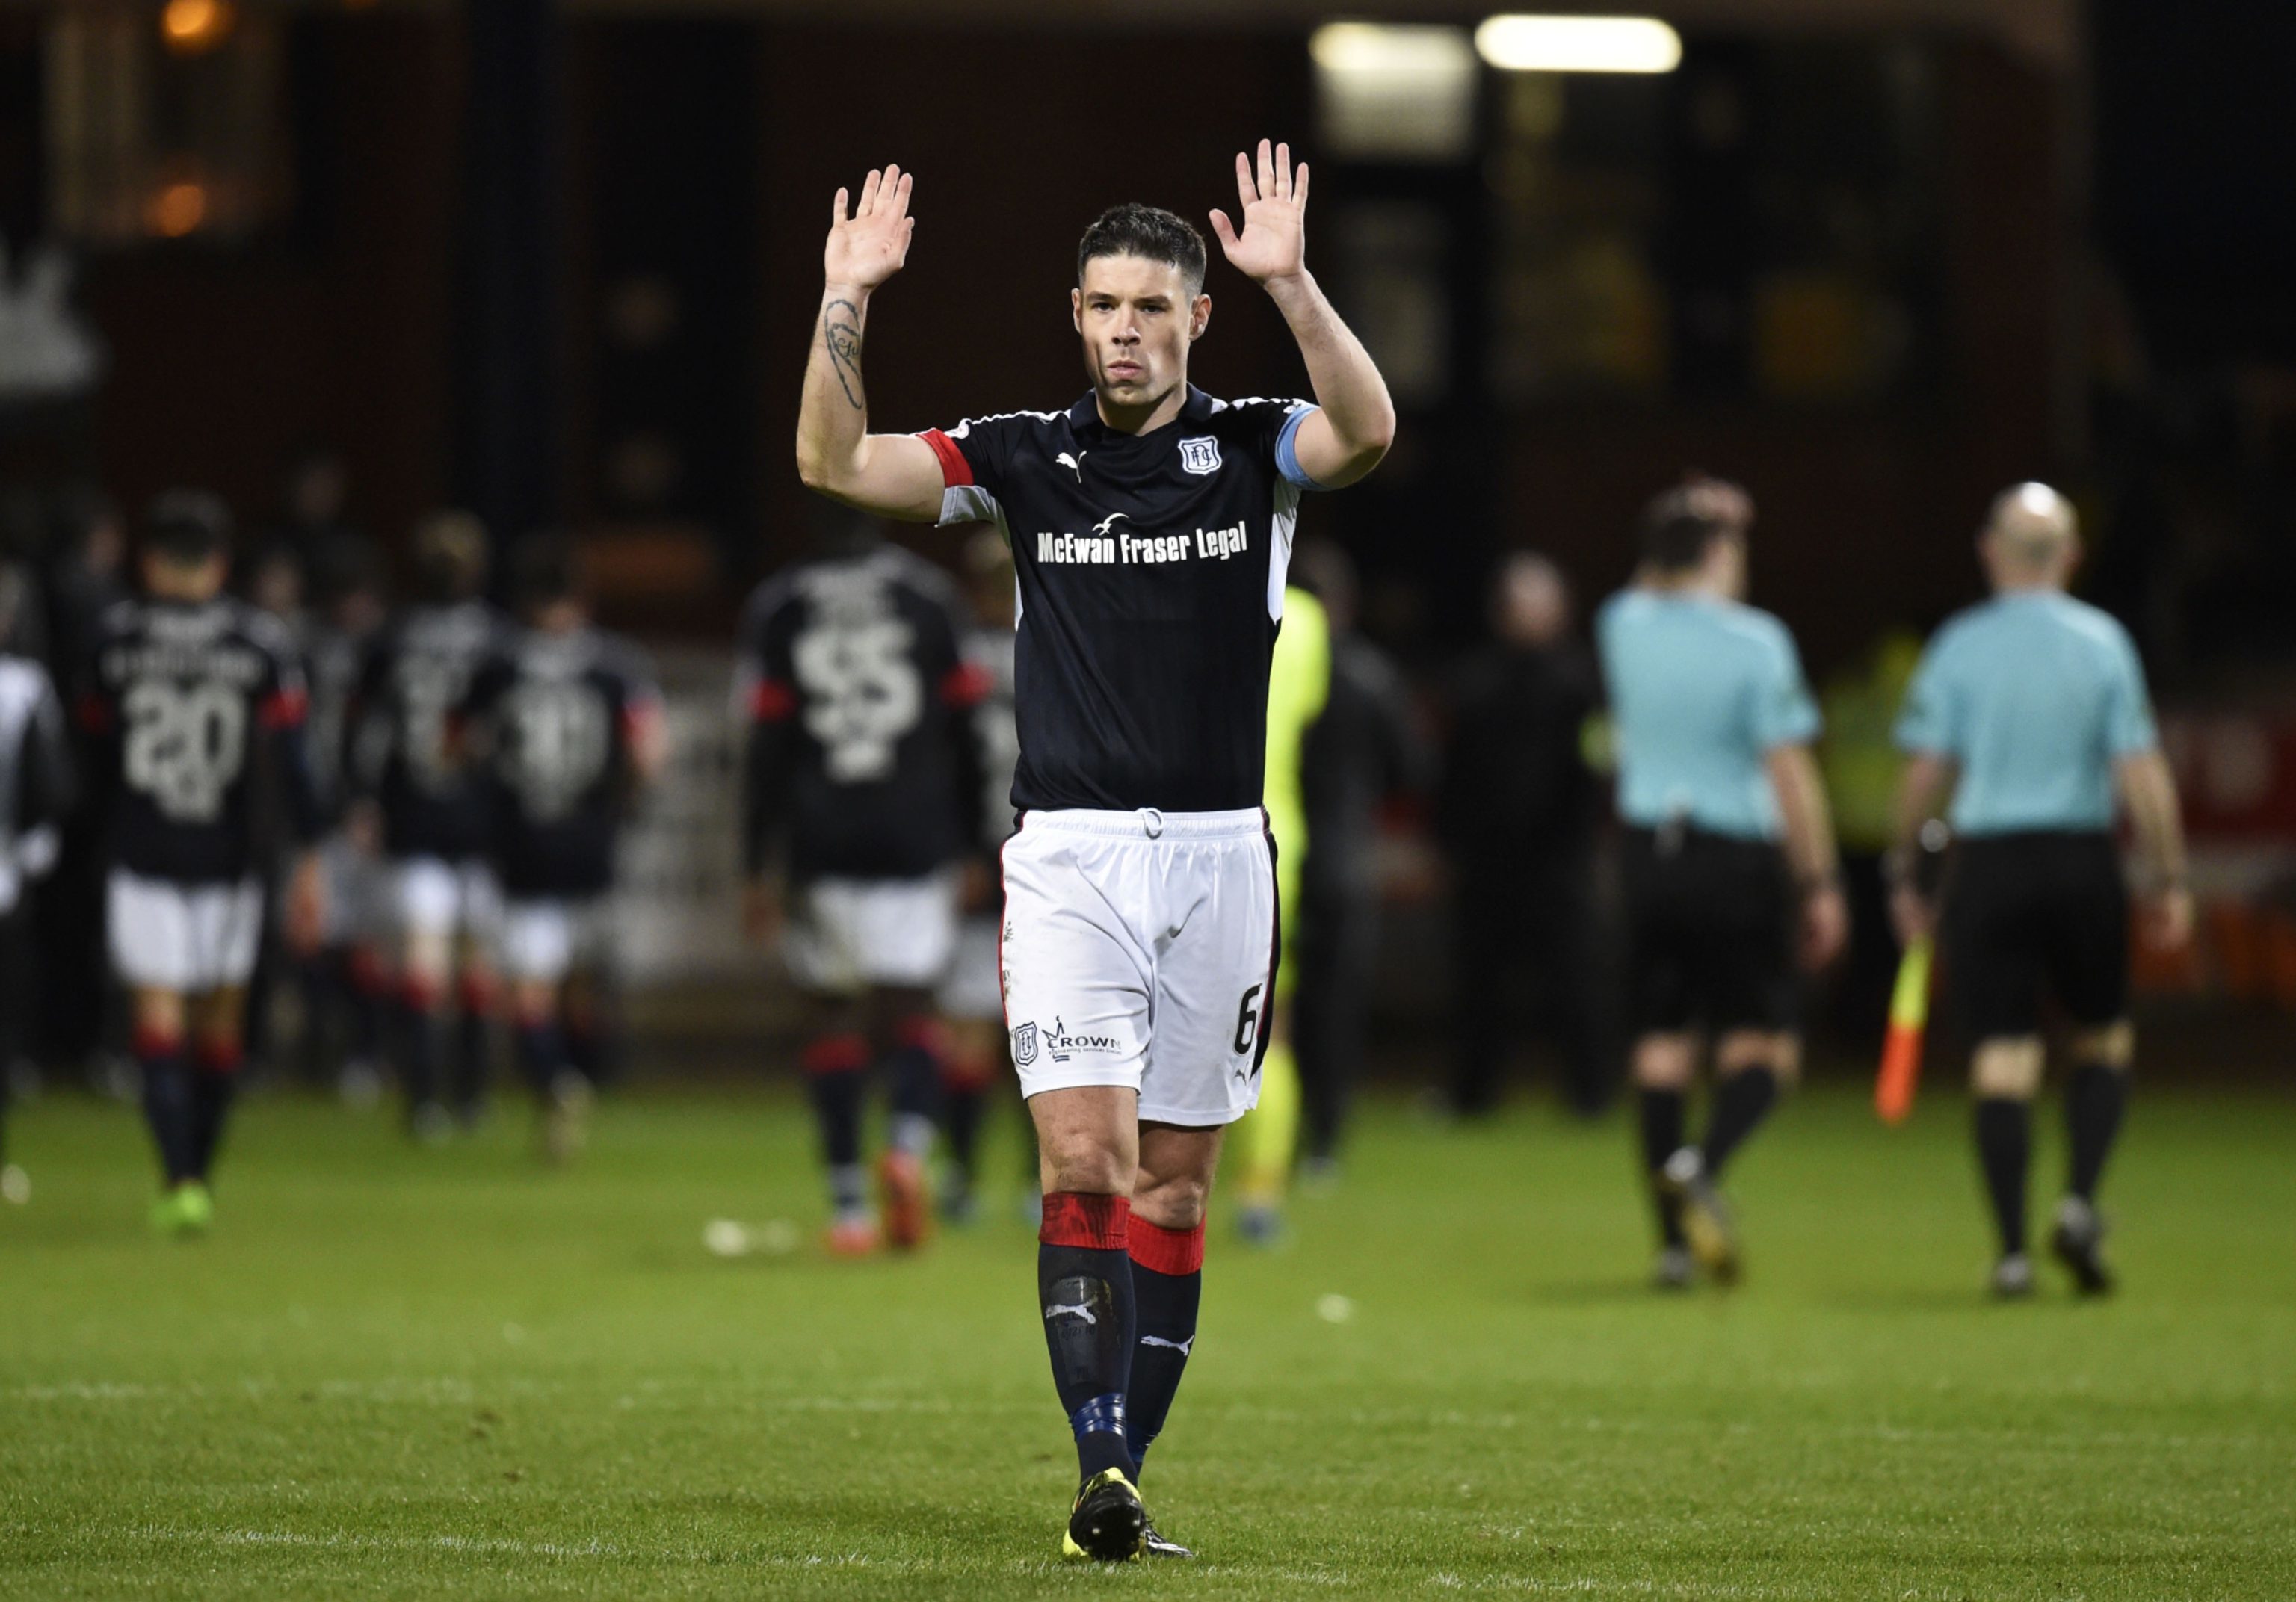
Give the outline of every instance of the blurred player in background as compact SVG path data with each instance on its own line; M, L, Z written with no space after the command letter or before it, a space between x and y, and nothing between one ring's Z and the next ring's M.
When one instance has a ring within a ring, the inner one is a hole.
M2095 1191L2124 1115L2135 1040L2128 1011L2128 895L2113 832L2116 793L2133 826L2149 934L2166 949L2184 944L2193 917L2177 795L2157 736L2140 661L2127 632L2108 615L2064 593L2081 552L2073 509L2053 488L2025 483L1994 502L1979 548L1995 597L1953 617L1931 641L1915 676L1897 735L1909 758L1899 793L1898 843L1890 858L1898 927L1909 942L1940 924L1911 873L1918 832L1950 789L1954 838L1940 927L1949 984L1972 1049L1976 1146L2000 1241L1991 1287L2005 1298L2031 1292L2025 1219L2032 1103L2044 1076L2043 1000L2052 998L2068 1019L2070 1171L2050 1243L2084 1294L2112 1288Z
M1332 675L1329 627L1321 601L1299 585L1288 585L1283 599L1283 625L1275 645L1269 669L1264 805L1275 849L1279 943L1282 951L1265 1004L1266 1046L1258 1104L1230 1132L1239 1173L1237 1228L1243 1239L1263 1246L1274 1244L1282 1234L1283 1202L1298 1147L1302 1089L1292 1035L1292 1004L1299 970L1291 958L1297 936L1302 875L1310 847L1303 780L1305 740L1308 732L1326 707Z
M110 931L114 969L128 993L145 1109L159 1149L165 1188L153 1213L154 1226L172 1234L204 1231L213 1218L209 1178L242 1064L244 1000L265 914L261 882L259 798L276 797L293 839L308 843L320 820L303 748L308 697L291 641L275 619L222 593L229 566L230 516L208 494L179 491L160 497L149 514L142 558L143 597L120 603L108 617L80 692L80 714L95 753L90 765L111 826ZM288 877L288 931L299 950L316 941L323 896L316 858L299 851Z
M1655 499L1641 519L1643 564L1636 584L1603 604L1596 630L1618 741L1619 810L1628 828L1625 869L1630 949L1628 990L1642 1143L1660 1234L1658 1282L1669 1287L1689 1284L1695 1263L1725 1284L1740 1271L1734 1227L1716 1190L1728 1161L1799 1073L1796 963L1820 968L1841 952L1847 925L1827 805L1810 748L1820 723L1791 634L1776 618L1742 603L1751 503L1735 485L1696 478ZM1685 1143L1685 1103L1704 1040L1711 1040L1716 1084L1703 1140Z
M62 706L45 667L29 657L0 651L0 1202L20 1204L29 1197L29 1178L6 1157L6 1111L13 1069L25 1043L23 1023L29 1010L31 946L27 894L32 882L54 868L59 846L59 827L75 800L75 780ZM27 600L25 576L14 564L0 564L0 640L9 637Z
M950 969L938 996L947 1034L942 1081L942 1120L948 1140L949 1164L940 1198L944 1216L959 1222L972 1215L979 1139L984 1110L1009 1071L999 957L1003 908L1000 852L1014 829L1010 794L1019 745L1013 707L1015 576L1009 548L999 531L985 527L967 540L961 554L974 620L962 638L963 655L981 695L972 715L980 769L980 856L968 863L963 891L964 911ZM1034 1156L1030 1154L1028 1186L1035 1191Z
M300 968L306 1019L306 1070L315 1079L332 1070L344 1099L364 1106L378 1099L381 1089L381 1026L388 969L382 944L390 929L383 896L385 887L373 837L360 838L353 818L372 821L365 814L347 813L349 772L353 764L351 720L361 673L387 612L379 554L360 536L340 533L324 541L313 555L313 606L306 612L302 645L312 694L308 746L316 785L333 826L319 847L327 889L320 950Z
M1355 627L1357 584L1354 568L1343 550L1329 540L1307 540L1299 548L1292 572L1323 604L1330 639L1331 668L1326 705L1308 732L1301 763L1308 845L1300 887L1296 948L1299 978L1292 1010L1302 1099L1306 1177L1332 1173L1363 1055L1380 928L1379 835L1381 809L1391 799L1424 791L1430 763L1406 686L1391 659Z
M592 626L570 551L554 540L538 538L524 546L515 568L515 588L525 628L504 638L474 674L456 723L488 799L489 855L505 901L501 920L501 965L508 981L518 1063L538 1103L541 1149L555 1162L578 1150L596 1069L602 991L614 957L611 899L620 827L641 793L659 777L668 755L663 705L651 670L631 643Z
M1457 690L1437 816L1455 883L1454 1108L1466 1117L1489 1113L1497 1104L1521 996L1529 992L1561 1058L1564 1104L1582 1116L1595 1116L1608 1104L1611 1079L1604 957L1593 878L1601 786L1585 755L1586 726L1601 701L1596 669L1572 634L1572 598L1560 569L1546 556L1520 551L1503 560L1492 586L1489 615L1496 639L1470 662Z
M417 601L383 630L364 663L352 715L351 779L373 809L355 828L377 835L384 856L398 998L396 1050L411 1133L428 1143L450 1136L456 1116L472 1122L484 1108L495 980L489 954L499 917L501 895L485 854L490 837L485 793L460 760L450 731L480 663L501 651L509 625L482 596L488 560L487 530L471 513L447 510L425 518L413 534ZM444 1077L450 1020L459 1018L452 1083Z
M981 839L982 778L974 713L990 687L989 674L963 654L957 592L942 570L857 527L832 542L830 551L771 580L751 598L742 627L739 700L749 720L745 805L749 933L762 942L782 936L783 883L792 902L783 950L796 981L813 998L811 1032L801 1062L819 1126L833 1215L827 1243L840 1255L865 1255L881 1242L862 1165L863 1125L873 1067L889 1085L893 1116L878 1169L885 1238L904 1249L921 1243L931 1217L925 1175L946 1051L933 993L949 969L956 942L956 865Z
M1303 265L1308 168L1266 140L1234 163L1242 223L1210 214L1228 264L1266 290L1293 334L1318 402L1218 401L1186 382L1190 347L1210 324L1204 241L1178 216L1137 203L1111 208L1079 241L1070 308L1093 388L1065 410L985 416L919 436L870 433L861 351L868 300L906 259L912 180L893 168L871 174L854 209L837 194L798 431L798 466L808 486L846 503L915 521L998 521L1013 540L1022 598L1016 647L1019 832L1006 848L1004 977L1014 1058L1039 1140L1044 1192L1037 1298L1056 1392L1076 1442L1078 1483L1062 1542L1063 1557L1106 1561L1189 1555L1155 1532L1133 1479L1166 1420L1197 1333L1206 1204L1225 1129L1254 1105L1276 954L1275 865L1264 812L1268 678L1300 494L1361 479L1386 454L1395 412L1379 372Z

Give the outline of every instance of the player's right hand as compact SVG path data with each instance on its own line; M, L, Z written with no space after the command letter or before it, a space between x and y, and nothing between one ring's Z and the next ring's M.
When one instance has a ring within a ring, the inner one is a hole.
M1849 934L1849 919L1846 902L1839 886L1831 882L1810 890L1803 903L1800 960L1807 971L1816 972L1829 966L1846 948Z
M2171 887L2147 898L2143 907L2144 933L2149 944L2158 952L2172 954L2181 952L2190 941L2194 930L2194 903L2189 889Z
M832 226L824 250L824 275L827 284L867 291L876 289L902 268L915 222L907 213L914 176L894 165L869 173L857 200L848 216L849 190L840 187L833 200Z

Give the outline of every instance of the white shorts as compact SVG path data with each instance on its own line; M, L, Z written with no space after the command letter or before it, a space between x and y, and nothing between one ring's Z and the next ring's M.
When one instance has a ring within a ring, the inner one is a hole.
M947 1018L975 1021L998 1021L1004 1017L999 952L1000 921L995 917L965 917L958 928L953 960L937 997L938 1009Z
M189 885L144 878L116 869L110 876L108 895L109 943L113 968L124 985L194 994L247 984L256 965L265 902L260 884L252 879L237 883Z
M932 988L947 970L955 943L955 876L945 872L914 879L869 880L823 878L800 888L783 950L791 975L808 991L845 995L872 985Z
M499 964L509 980L554 985L563 981L578 963L589 966L611 956L612 934L611 903L603 897L591 900L515 900L504 908L500 925Z
M502 909L501 893L490 868L476 860L455 862L431 856L401 858L391 864L393 905L401 935L424 935L451 938L460 936L485 941L498 928Z
M1141 1120L1202 1127L1234 1123L1258 1102L1264 1016L1275 965L1277 908L1273 855L1260 810L1191 813L1069 811L1029 813L1003 852L1005 911L1003 970L1013 1056L1026 1096L1075 1086L1129 1086L1138 1091Z

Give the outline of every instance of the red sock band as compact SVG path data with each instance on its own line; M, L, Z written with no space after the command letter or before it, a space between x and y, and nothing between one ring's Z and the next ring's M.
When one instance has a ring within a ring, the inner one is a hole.
M132 1032L131 1052L139 1062L148 1062L176 1055L182 1050L184 1043L183 1036L178 1033L139 1026Z
M193 1055L194 1066L201 1074L217 1076L231 1076L236 1075L243 1062L243 1046L238 1042L201 1041L195 1046Z
M415 1011L429 1014L438 1012L444 999L442 985L427 976L409 975L403 979L401 989L402 998L406 1006Z
M362 993L370 997L386 994L389 989L390 978L388 968L381 955L370 946L362 944L353 948L349 958L348 969L353 985Z
M1128 1248L1133 1263L1167 1276L1184 1276L1199 1272L1202 1267L1206 1229L1202 1221L1188 1230L1171 1230L1136 1217L1131 1222Z
M816 1075L860 1071L869 1065L871 1053L867 1041L858 1034L838 1034L820 1037L809 1042L802 1051L800 1060L803 1070L808 1075Z
M1090 1193L1049 1192L1044 1196L1039 1240L1043 1245L1106 1250L1125 1250L1128 1246L1130 1206L1129 1197Z
M496 989L491 976L465 974L459 982L459 997L462 1009L468 1013L480 1015L491 1013L496 1003Z

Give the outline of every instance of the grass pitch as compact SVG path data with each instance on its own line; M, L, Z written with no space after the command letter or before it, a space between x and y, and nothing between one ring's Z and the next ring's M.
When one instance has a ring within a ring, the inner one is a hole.
M1568 1129L1540 1112L1453 1132L1374 1101L1341 1189L1298 1201L1291 1246L1259 1255L1215 1234L1201 1345L1144 1487L1163 1526L1204 1555L1195 1565L1074 1571L1051 1560L1073 1474L1033 1308L1031 1237L1005 1205L914 1261L824 1261L808 1132L794 1102L646 1097L605 1108L588 1157L560 1173L530 1164L517 1119L447 1151L409 1150L382 1117L279 1097L247 1108L221 1174L215 1238L183 1246L148 1236L145 1143L130 1110L62 1098L19 1112L12 1145L37 1185L31 1206L0 1208L0 1597L1426 1597L1450 1593L1755 1598L2288 1598L2296 1590L2296 1113L2284 1099L2144 1091L2109 1188L2125 1291L2109 1304L2075 1304L2054 1274L2037 1304L1991 1307L1978 1294L1988 1257L1958 1101L1932 1099L1907 1131L1883 1132L1846 1091L1790 1102L1732 1175L1751 1250L1744 1289L1669 1300L1642 1288L1648 1252L1622 1128ZM801 1222L806 1243L788 1256L718 1260L701 1242L714 1217ZM2062 1153L2047 1140L2038 1177L2054 1184Z

